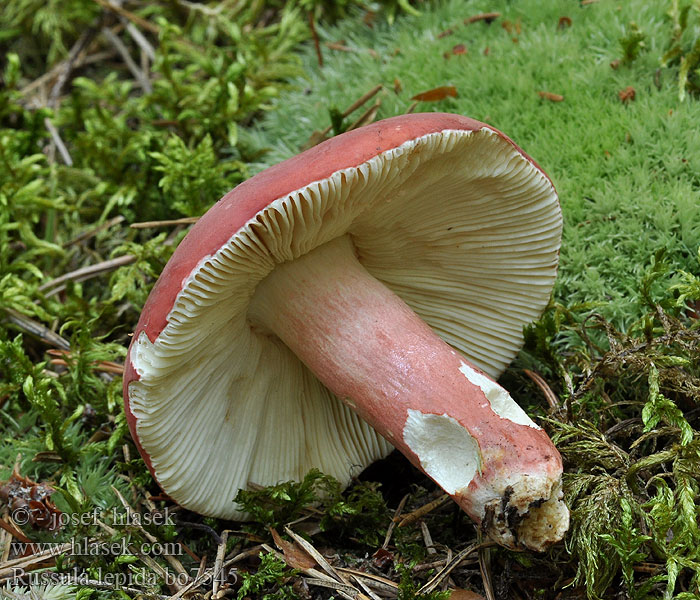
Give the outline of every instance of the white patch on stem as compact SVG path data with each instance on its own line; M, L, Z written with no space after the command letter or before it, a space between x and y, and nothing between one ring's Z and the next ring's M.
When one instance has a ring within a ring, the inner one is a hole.
M478 372L464 362L461 362L460 370L471 383L477 386L481 389L491 406L493 412L503 419L507 419L517 424L524 425L537 429L541 429L513 399L507 391L499 385L484 375Z
M418 456L422 469L449 494L453 495L459 490L468 486L481 466L481 457L478 444L468 431L453 418L447 415L425 414L417 410L409 409L403 432L404 443Z

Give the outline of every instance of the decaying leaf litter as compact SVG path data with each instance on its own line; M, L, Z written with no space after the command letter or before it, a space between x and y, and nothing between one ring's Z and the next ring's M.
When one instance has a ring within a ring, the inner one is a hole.
M0 578L7 584L20 568L28 573L57 572L67 576L53 594L112 597L147 593L159 598L194 594L245 597L412 597L454 587L490 597L696 597L698 590L697 523L698 271L692 213L680 211L682 226L655 221L659 231L685 231L685 251L657 234L655 243L669 251L642 257L624 296L599 294L592 280L577 284L571 273L587 241L570 233L560 286L551 309L526 334L526 349L502 380L554 436L567 464L567 495L575 517L567 544L544 555L516 554L484 546L473 527L426 481L400 464L379 465L343 495L332 482L312 472L302 484L248 492L254 521L245 525L216 522L177 510L155 487L127 436L120 405L119 365L131 329L151 285L187 226L218 196L250 173L250 164L275 156L252 125L284 87L302 68L291 52L292 44L310 38L308 5L266 8L241 2L227 12L219 5L74 2L55 14L21 1L10 3L2 18L5 59L0 123L3 213L0 291L4 310L0 399L4 431L0 454L4 480L33 482L56 490L34 502L50 502L64 515L100 513L85 523L68 523L57 532L11 521L9 499L4 501ZM670 1L653 21L643 9L594 50L612 77L607 94L627 110L652 110L655 93L665 112L688 117L697 104L696 6ZM592 13L574 12L570 6L529 17L506 6L418 6L421 16L400 15L387 26L398 7L386 2L386 12L352 8L346 21L385 38L394 30L423 22L432 39L445 42L434 58L445 63L499 57L505 41L527 54L529 35L572 35ZM318 128L301 118L300 148L317 128L324 136L407 110L463 110L454 102L470 102L470 89L446 78L433 82L405 71L378 77L359 89L375 92L362 104L358 93L347 95L335 110L332 97L311 96L326 107ZM329 78L338 54L386 61L387 51L336 37L326 20L344 16L317 2L312 14ZM576 104L577 94L552 81L530 89L538 114ZM697 202L697 181L688 176L698 154L654 162L657 172L689 184L689 206ZM125 539L132 554L70 556L68 543L80 539L99 545ZM600 147L610 160L605 177L645 138L633 127L620 146ZM589 225L570 201L571 228L588 231L604 214L594 211ZM170 514L164 525L136 525L125 515ZM403 527L391 523L426 506L434 508ZM560 175L562 197L574 195L573 178ZM13 581L5 595L28 598L27 588ZM492 102L497 125L517 137ZM602 3L583 3L579 10L615 10ZM27 554L26 540L53 545ZM153 546L175 542L168 560ZM556 158L532 151L548 167ZM411 109L410 97L430 96ZM488 113L463 111L485 121ZM462 43L467 54L451 52ZM268 113L272 128L278 112Z

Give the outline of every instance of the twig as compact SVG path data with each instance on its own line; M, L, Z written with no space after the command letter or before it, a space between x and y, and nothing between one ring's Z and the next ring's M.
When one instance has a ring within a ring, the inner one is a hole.
M96 31L93 26L84 31L71 48L67 58L63 63L63 67L55 83L50 92L47 104L50 108L56 108L58 105L58 99L64 86L68 79L73 69L75 61L80 53L94 36Z
M343 111L342 116L344 117L348 116L358 108L365 104L369 100L377 94L381 90L383 86L379 84L366 93L353 103L347 108Z
M38 337L43 341L62 350L70 350L70 343L64 338L38 322L26 316L11 308L5 308L8 320L27 332Z
M130 71L139 83L142 89L147 93L152 93L152 86L150 80L132 59L126 46L117 35L112 32L109 28L105 27L100 31L115 48L119 53Z
M407 501L411 494L406 494L401 500L388 527L382 547L383 549L387 549L391 539L397 520L406 504Z
M306 583L313 586L326 588L334 590L344 597L347 598L353 599L357 598L359 594L358 590L351 585L347 584L343 584L335 580L317 579L305 579Z
M555 393L551 389L545 380L537 373L523 368L524 373L538 386L543 393L552 412L559 410L560 406L559 400Z
M201 217L185 217L180 219L139 222L130 224L130 228L139 229L155 227L184 225L196 223Z
M432 501L412 512L404 516L399 522L398 527L404 527L414 522L420 518L444 504L451 498L448 494L444 494Z
M321 50L319 37L315 25L313 11L309 11L308 14L309 25L317 57L319 67L323 68L323 58Z
M129 21L126 26L127 31L131 36L132 38L141 49L151 62L155 61L155 50L153 46L134 24Z
M467 556L477 550L492 546L494 543L488 542L483 544L477 543L471 545L457 554L436 575L416 592L417 596L430 593L449 575L451 571L455 569Z
M393 595L396 595L398 584L388 579L369 572L365 572L350 568L337 567L338 571L349 574L356 578L361 578L367 581L379 591Z
M23 572L29 567L43 562L60 554L66 553L71 550L73 544L69 543L49 547L48 549L38 552L28 557L23 557L7 561L0 564L0 580L6 580L7 576L14 576L20 568Z
M127 254L120 257L102 262L70 272L43 284L39 288L40 291L51 290L45 294L49 296L59 292L65 289L65 283L69 281L83 281L100 275L115 269L132 263L136 261L136 256Z
M104 8L113 12L125 18L144 29L145 29L157 35L160 35L160 28L139 16L129 11L106 0L93 0L98 4Z
M374 105L373 105L368 109L354 122L345 130L348 131L359 128L373 121L376 115L381 104L381 100L377 100Z
M221 541L217 549L217 553L214 566L214 571L212 579L213 580L212 587L212 598L216 598L218 592L220 581L220 575L225 554L226 546L228 540L229 530L223 530L221 537Z
M140 597L146 597L144 590L127 586L114 584L99 580L90 580L74 579L69 577L65 577L61 575L57 575L57 581L64 585L78 585L82 587L88 587L111 590L117 590L130 593ZM148 592L147 597L157 600L168 600L169 596ZM30 596L31 599L34 600L35 596Z
M195 579L181 589L174 595L169 597L169 600L178 600L190 591L207 583L214 574L214 568L212 567L196 577ZM238 554L224 563L223 562L222 569L224 569L235 563L248 557L258 555L263 548L263 545L259 545L248 549Z
M471 24L476 22L483 21L490 23L501 16L501 13L497 12L491 12L487 13L481 13L468 18L464 19L464 24Z
M58 150L64 163L68 166L73 166L73 161L57 129L48 117L44 117L44 124L50 135L53 143ZM53 160L53 152L50 158L50 160Z
M130 523L133 521L144 536L151 544L156 544L160 541L154 536L146 531L138 520L131 518L134 513L132 508L117 488L112 486L113 491L126 510ZM186 576L189 580L189 574L179 560L173 556L163 553L162 555L165 560L179 573Z
M121 223L125 220L124 216L120 215L103 223L80 234L74 238L64 243L62 247L66 248L84 241L94 236L101 231Z

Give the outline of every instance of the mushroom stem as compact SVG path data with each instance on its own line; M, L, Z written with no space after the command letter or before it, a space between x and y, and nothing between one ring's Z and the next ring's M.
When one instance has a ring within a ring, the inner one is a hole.
M293 261L280 265L257 286L249 314L252 325L279 337L329 389L437 483L495 540L508 547L540 550L561 539L568 527L569 513L562 500L561 482L562 466L560 455L544 431L535 424L504 390L434 333L401 298L367 272L357 259L351 239L347 235L330 242Z

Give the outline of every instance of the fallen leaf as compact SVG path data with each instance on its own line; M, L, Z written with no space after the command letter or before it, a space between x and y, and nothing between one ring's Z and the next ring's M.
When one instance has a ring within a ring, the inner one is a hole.
M483 54L484 56L488 56L490 52L490 48L488 46L484 48Z
M636 95L636 91L634 87L629 86L619 92L618 93L619 99L625 104L630 102L634 100Z
M457 97L457 92L455 86L441 86L418 94L412 97L411 100L420 101L437 101L442 100L448 97Z
M317 563L308 553L296 544L283 539L274 528L270 529L275 545L283 552L287 565L295 569L309 569L315 567Z
M448 28L437 35L437 38L440 39L451 35L455 32L452 28Z
M393 83L393 87L395 94L399 94L402 90L402 86L401 81L397 78L395 78Z
M0 483L0 500L7 504L13 516L17 521L19 516L24 521L20 525L30 524L34 529L44 529L50 531L56 531L61 525L61 511L51 502L50 497L56 490L48 483L39 483L20 475L16 466L9 479Z
M559 18L557 29L562 30L567 28L572 26L572 19L567 16L563 16Z
M471 591L459 588L455 588L451 590L449 600L485 600L485 598L481 595Z
M383 548L379 548L372 556L373 562L377 568L382 569L394 563L394 554L387 550Z
M520 18L516 22L512 22L508 20L503 21L501 25L509 34L515 33L516 35L520 34L522 30L522 26Z
M620 66L620 62L622 62L618 59L614 59L616 60L611 61L610 66L612 69L616 70Z
M464 19L464 24L471 24L476 22L483 21L489 24L502 15L498 12L490 12L488 13L481 13L468 18Z
M467 50L465 45L463 44L456 44L452 49L452 54L455 55L463 55L467 54Z
M538 91L538 95L542 98L546 99L553 102L561 102L564 100L564 96L557 94L545 91Z

